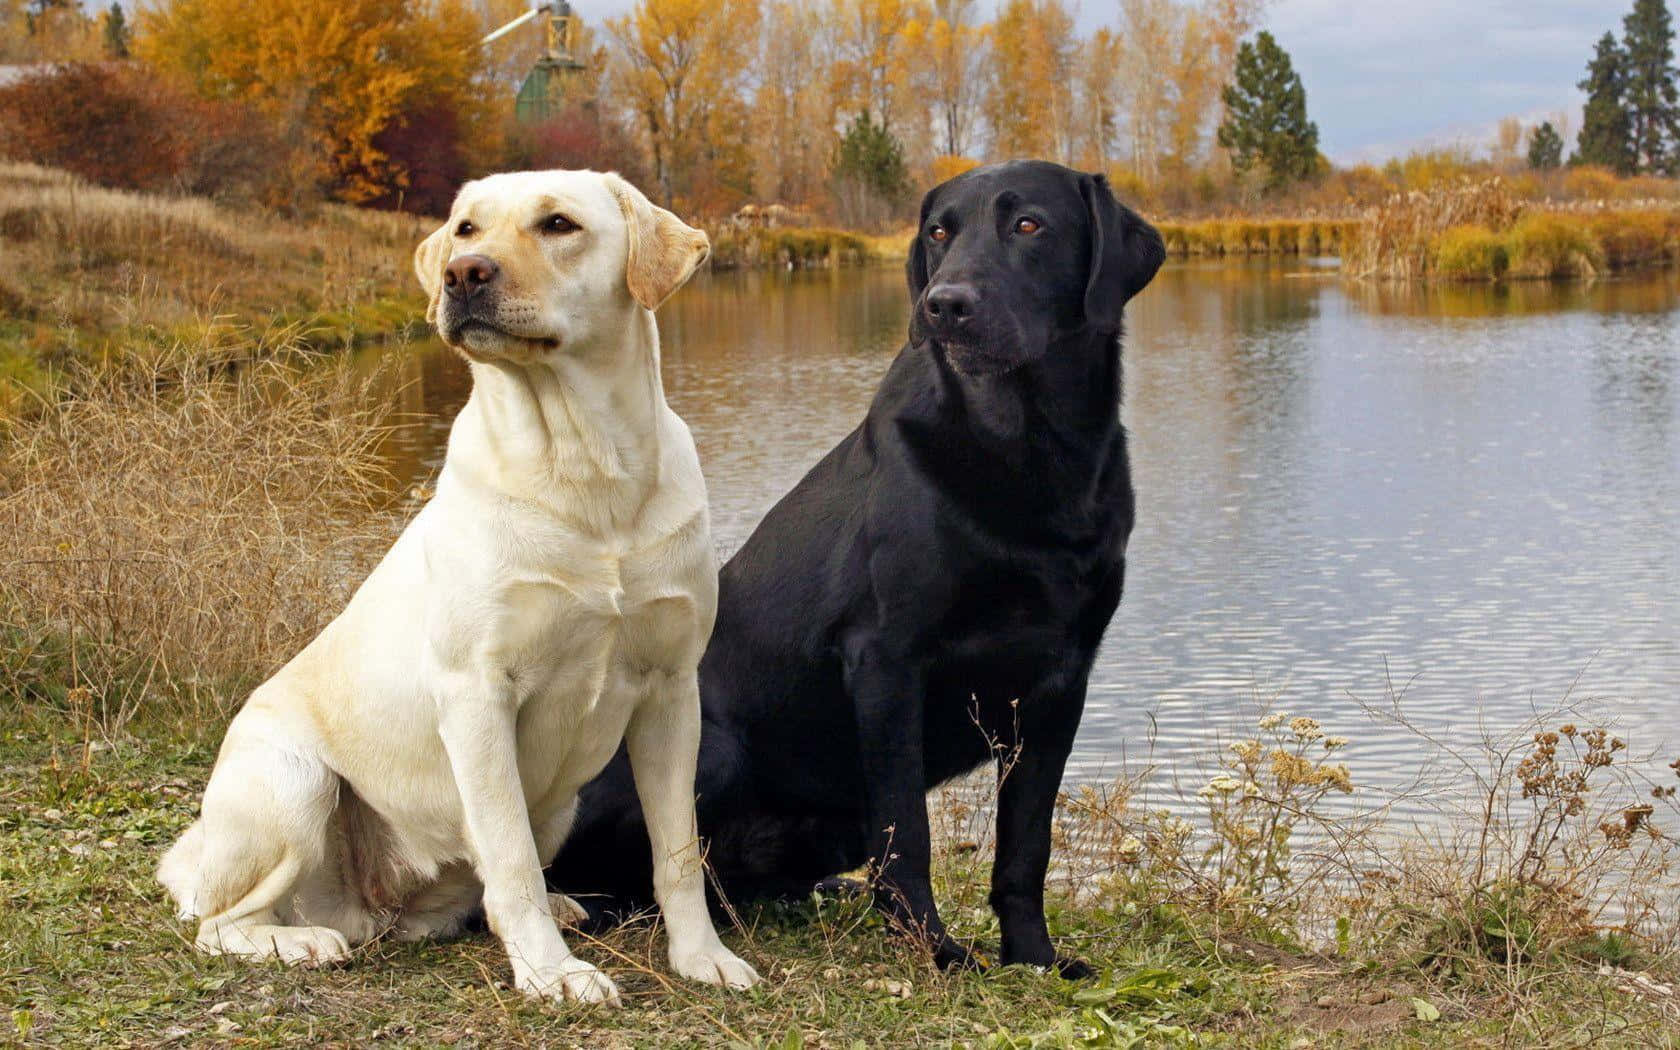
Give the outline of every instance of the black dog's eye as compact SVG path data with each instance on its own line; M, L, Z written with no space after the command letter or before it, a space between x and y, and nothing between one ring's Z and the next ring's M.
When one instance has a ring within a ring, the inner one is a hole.
M1015 232L1025 235L1030 235L1036 233L1042 228L1040 223L1036 220L1029 217L1022 217L1015 222L1014 226Z
M581 228L568 217L562 214L556 213L542 221L540 228L544 233L561 234L570 233Z
M944 227L939 225L935 225L929 228L928 234L929 238L936 242L945 242L949 237L949 231Z
M455 235L463 237L469 236L476 232L476 228L469 220L464 220L456 226Z

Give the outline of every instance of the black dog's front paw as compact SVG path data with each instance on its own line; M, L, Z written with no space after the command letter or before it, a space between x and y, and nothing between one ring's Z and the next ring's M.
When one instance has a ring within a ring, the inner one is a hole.
M950 937L945 937L932 946L935 964L945 971L964 970L978 972L983 972L991 966L991 961L979 952Z
M837 898L853 898L869 895L870 887L861 880L837 876L821 879L815 883L813 890L822 896Z
M1053 966L1056 972L1063 978L1067 980L1083 980L1096 976L1096 970L1088 963L1076 957L1059 955L1055 959Z

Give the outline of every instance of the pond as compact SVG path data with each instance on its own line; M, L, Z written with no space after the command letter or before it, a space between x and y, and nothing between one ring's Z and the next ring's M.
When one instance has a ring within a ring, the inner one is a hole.
M1194 777L1202 759L1252 725L1264 706L1317 718L1328 732L1352 738L1345 757L1360 784L1397 789L1417 780L1421 738L1369 714L1397 697L1408 720L1441 742L1507 728L1567 701L1591 701L1615 714L1634 751L1680 752L1680 278L1668 272L1592 283L1434 288L1347 285L1321 266L1171 264L1128 310L1125 408L1139 506L1123 602L1102 649L1068 779L1098 779L1151 761ZM857 423L906 330L908 298L896 268L826 272L721 274L700 277L661 310L667 396L695 433L712 496L715 539L727 555L818 457ZM425 477L439 463L442 436L468 390L465 368L438 346L423 346L409 363L411 405L432 421L399 454L402 473Z

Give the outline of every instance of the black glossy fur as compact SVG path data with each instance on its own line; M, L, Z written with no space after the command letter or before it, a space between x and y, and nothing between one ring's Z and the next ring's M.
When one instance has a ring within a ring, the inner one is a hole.
M943 965L978 965L969 950L946 935L929 884L927 789L989 761L1009 767L1000 787L991 901L1001 924L1001 960L1087 972L1080 962L1055 957L1042 911L1053 803L1081 714L1093 656L1121 596L1126 542L1133 523L1133 496L1119 411L1121 307L1150 281L1165 255L1157 232L1115 200L1105 180L1040 161L977 168L930 191L907 269L915 309L910 341L892 365L863 422L778 503L722 571L718 621L700 669L704 718L697 787L699 824L718 880L731 900L809 891L816 881L872 862L875 901L899 927L926 938ZM605 912L631 910L649 900L649 852L629 768L622 755L583 792L576 826L550 873L551 883Z

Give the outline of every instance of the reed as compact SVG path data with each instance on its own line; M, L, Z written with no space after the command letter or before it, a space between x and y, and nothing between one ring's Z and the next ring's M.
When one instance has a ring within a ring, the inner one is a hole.
M1680 259L1680 210L1659 204L1615 209L1596 206L1557 206L1542 210L1523 200L1498 177L1479 182L1462 181L1430 191L1396 195L1379 207L1361 225L1342 257L1345 275L1366 279L1472 281L1583 277Z

